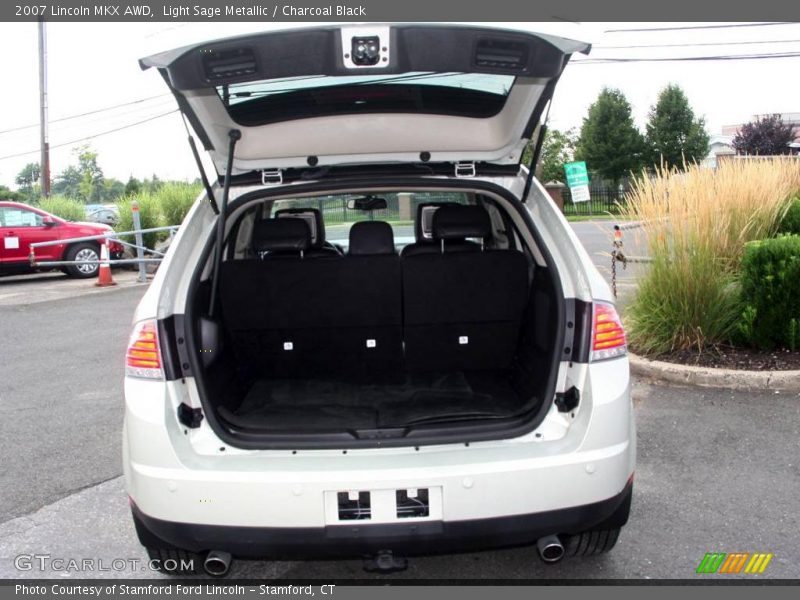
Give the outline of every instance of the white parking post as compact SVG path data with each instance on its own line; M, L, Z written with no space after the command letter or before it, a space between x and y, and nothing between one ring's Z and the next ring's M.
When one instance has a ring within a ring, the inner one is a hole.
M139 269L137 281L141 283L146 282L146 267L144 262L143 237L141 233L141 224L139 210L139 206L137 201L133 201L131 204L132 215L133 219L133 226L135 233L135 239L137 258L139 261Z

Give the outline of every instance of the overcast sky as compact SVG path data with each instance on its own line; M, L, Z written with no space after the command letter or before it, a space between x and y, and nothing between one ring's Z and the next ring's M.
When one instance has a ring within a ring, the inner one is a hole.
M270 28L269 23L152 23L114 24L48 23L51 166L53 177L74 161L72 141L170 112L176 106L156 71L140 71L136 60L146 54L197 41ZM649 109L661 88L672 82L682 86L697 114L705 117L710 134L719 133L722 125L746 122L754 114L800 111L800 58L703 62L655 62L600 64L579 64L580 56L568 67L559 84L550 116L551 126L562 129L579 128L586 111L604 85L620 88L632 103L637 124L643 129ZM800 24L754 27L634 32L630 29L701 26L710 24L626 23L594 23L577 26L528 23L514 26L556 33L590 41L595 45L589 58L643 58L800 52ZM0 54L3 58L4 82L0 115L0 183L15 188L14 177L26 163L39 161L37 27L34 23L0 23ZM164 179L194 179L197 175L180 118L176 113L90 140L105 174L126 181L130 175L149 178L153 173ZM64 117L150 97L156 98L113 110L59 122ZM609 46L656 45L675 45L656 48L605 48ZM1 158L29 151L34 152L13 158ZM10 132L6 131L28 125L35 127Z

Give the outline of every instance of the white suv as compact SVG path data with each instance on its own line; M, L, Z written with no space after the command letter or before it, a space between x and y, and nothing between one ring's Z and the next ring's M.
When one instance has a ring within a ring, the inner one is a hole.
M140 64L159 70L218 171L188 215L137 310L126 359L124 469L138 536L152 557L164 560L166 570L184 572L203 563L208 574L225 575L233 558L375 557L374 567L390 571L409 554L537 544L545 561L609 551L628 517L635 460L635 434L624 333L607 286L552 200L532 174L543 138L542 116L571 53L589 51L586 43L524 32L463 26L365 25L278 31L211 42L145 58ZM523 150L531 143L534 157L522 164Z

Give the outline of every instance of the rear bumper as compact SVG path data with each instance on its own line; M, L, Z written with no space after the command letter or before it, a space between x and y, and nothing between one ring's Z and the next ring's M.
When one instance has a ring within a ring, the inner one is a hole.
M336 558L360 556L386 550L402 555L418 555L531 545L544 535L576 533L590 529L610 529L623 526L627 521L632 495L632 483L630 480L620 493L603 501L576 507L538 513L462 521L441 521L361 525L356 523L313 528L246 527L192 524L166 521L147 516L133 503L132 510L135 526L141 543L148 547L174 547L195 552L214 550L226 551L239 558L284 559Z

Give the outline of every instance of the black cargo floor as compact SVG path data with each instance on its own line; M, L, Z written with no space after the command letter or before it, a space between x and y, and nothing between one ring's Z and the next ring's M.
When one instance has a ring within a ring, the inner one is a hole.
M255 383L236 412L220 408L223 417L235 426L275 431L317 431L335 429L363 429L405 426L441 420L459 420L477 417L496 418L513 415L523 409L523 402L510 385L508 373L502 372L451 372L407 375L394 382L363 382L324 380L261 380Z

